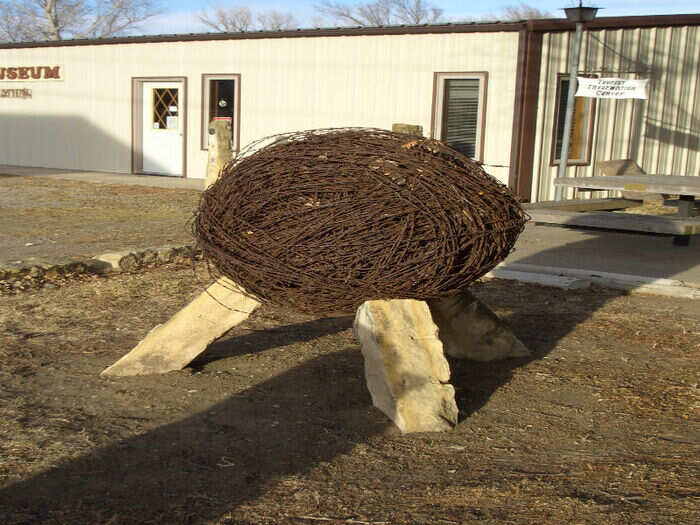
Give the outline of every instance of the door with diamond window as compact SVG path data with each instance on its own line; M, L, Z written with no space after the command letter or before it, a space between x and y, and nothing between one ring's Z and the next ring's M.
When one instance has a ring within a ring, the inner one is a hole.
M178 81L161 82L143 82L143 97L142 172L149 173L176 176L182 176L183 172L184 130L184 103L183 83Z

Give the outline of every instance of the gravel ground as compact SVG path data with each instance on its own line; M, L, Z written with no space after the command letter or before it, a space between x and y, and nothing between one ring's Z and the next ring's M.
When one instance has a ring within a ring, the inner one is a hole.
M340 524L344 523L625 524L695 524L700 522L700 413L700 302L681 299L636 295L595 288L569 291L495 280L475 284L472 291L506 319L534 356L491 363L450 361L461 421L452 432L403 435L372 405L364 384L362 358L348 317L316 318L265 305L184 370L159 376L102 379L98 374L205 288L210 278L201 263L168 265L109 276L84 275L0 297L0 524L33 524ZM185 226L198 200L197 192L0 175L0 262L31 257L56 257L191 242Z
M109 251L117 251L173 244L191 244L193 240L186 223L197 207L200 192L195 190L156 188L141 186L101 184L36 177L0 175L0 264L26 260L31 257L47 260L58 260L72 256L94 256Z
M700 445L699 399L700 302L592 289L571 292L495 280L475 285L472 291L504 317L533 352L533 357L492 363L450 361L461 421L453 432L401 435L372 404L364 383L361 354L352 334L350 317L317 319L265 305L185 370L158 376L101 379L99 372L129 350L155 325L163 322L206 286L208 276L202 266L168 265L147 271L67 281L60 286L0 297L0 524L323 524L327 523L650 524L695 524L700 522Z

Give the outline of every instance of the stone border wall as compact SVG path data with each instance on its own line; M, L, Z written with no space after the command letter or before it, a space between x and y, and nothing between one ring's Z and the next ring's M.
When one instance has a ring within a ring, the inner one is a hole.
M102 274L134 271L145 268L171 263L181 263L201 258L201 252L190 245L176 246L148 247L144 249L119 252L109 252L93 258L81 257L66 257L55 260L47 259L31 258L25 261L0 265L0 294L13 293L29 289L34 289L47 284L52 284L90 274Z

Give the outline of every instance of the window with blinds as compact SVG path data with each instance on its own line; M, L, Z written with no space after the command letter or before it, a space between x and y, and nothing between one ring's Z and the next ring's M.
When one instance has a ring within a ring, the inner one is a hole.
M479 86L479 79L471 78L467 79L446 79L444 85L443 123L441 135L442 140L454 149L471 158L475 157L477 141L479 98L480 91Z
M486 79L486 73L436 73L436 109L433 126L433 136L446 143L451 147L469 157L481 161L482 153L482 143L484 107L484 98Z

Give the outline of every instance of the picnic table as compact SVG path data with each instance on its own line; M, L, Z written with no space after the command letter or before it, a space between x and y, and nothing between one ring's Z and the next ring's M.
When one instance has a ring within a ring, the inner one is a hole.
M589 191L602 190L612 190L679 195L677 216L650 216L623 214L612 214L608 212L569 212L558 210L551 211L565 221L560 224L579 226L670 234L674 236L673 244L685 246L689 245L689 235L700 234L700 219L694 218L695 196L700 195L700 177L646 174L644 175L625 175L565 178L558 178L554 180L555 185ZM564 217L568 212L570 217Z

